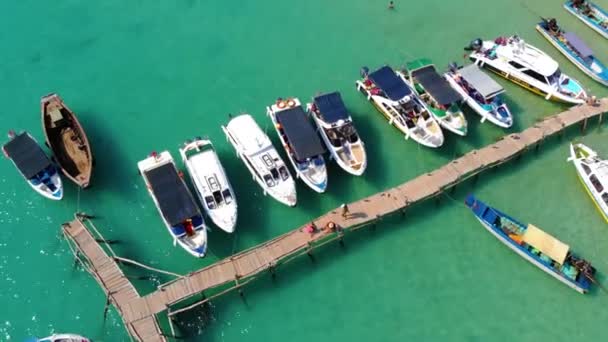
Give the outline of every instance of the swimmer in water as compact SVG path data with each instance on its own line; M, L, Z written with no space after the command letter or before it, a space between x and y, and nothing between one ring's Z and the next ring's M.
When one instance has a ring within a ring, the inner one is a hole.
M393 10L395 6L394 5L394 1L390 0L392 1L389 1L388 9L392 10L392 8Z

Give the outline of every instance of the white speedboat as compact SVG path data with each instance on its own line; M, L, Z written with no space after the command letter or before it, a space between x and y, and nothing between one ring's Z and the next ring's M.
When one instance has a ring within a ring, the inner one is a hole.
M356 88L385 116L389 123L405 134L405 140L411 138L418 143L428 147L438 148L444 143L444 137L441 128L421 100L409 87L399 75L389 66L385 66L371 73L366 67L362 69L362 79L356 81Z
M544 96L546 100L551 100L577 104L585 103L587 95L580 83L574 79L562 73L557 62L540 50L524 42L524 40L516 36L498 38L494 41L484 41L477 39L471 43L468 49L472 50L470 57L479 67L485 67L503 77L539 95Z
M588 193L593 200L604 219L608 222L608 160L604 160L600 159L595 151L581 143L570 144L570 157L568 160L573 162L575 166L580 179Z
M62 181L57 168L49 159L33 137L28 132L23 132L17 135L12 130L9 134L10 141L3 145L2 149L6 157L10 159L24 178L33 189L44 197L54 200L60 200L63 196L63 188Z
M513 122L513 117L506 103L502 100L501 95L505 89L483 72L474 63L460 68L456 65L450 65L450 70L444 75L450 84L463 98L465 103L482 117L481 122L488 121L502 128L508 128L512 126Z
M85 337L75 334L53 334L53 335L40 339L35 340L38 342L88 342L92 341Z
M180 149L180 155L187 169L203 207L206 213L217 226L228 233L232 233L235 229L237 218L237 205L235 196L224 169L210 140L197 138L192 141L188 141Z
M315 131L301 105L300 101L296 97L284 100L280 99L267 108L267 114L271 119L281 142L296 173L296 176L316 192L322 193L326 190L327 184L327 171L325 162L323 156L325 150L318 135Z
M249 170L255 180L263 190L265 195L268 194L283 204L290 206L295 206L297 201L295 183L284 162L279 155L268 137L260 128L251 116L247 114L242 114L230 120L228 124L222 128L228 139L235 149L239 158L240 158Z
M317 96L313 98L313 103L308 104L307 108L318 128L318 130L327 148L330 152L331 158L335 160L340 167L351 174L358 176L363 174L367 165L367 160L366 153L363 142L355 129L353 121L346 108L339 92L334 92Z
M148 190L165 224L175 243L179 244L182 248L195 257L204 257L207 251L207 232L202 215L192 195L183 179L183 175L177 169L172 157L167 150L159 154L154 152L147 158L138 163L138 169L144 180Z

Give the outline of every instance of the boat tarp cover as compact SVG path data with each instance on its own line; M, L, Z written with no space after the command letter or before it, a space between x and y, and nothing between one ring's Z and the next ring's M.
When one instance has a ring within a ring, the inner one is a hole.
M161 212L168 223L173 226L183 223L187 219L201 214L199 210L186 186L178 174L175 167L172 163L168 163L145 172L146 177L158 202Z
M411 94L411 90L406 84L395 72L392 68L388 66L384 66L368 75L369 79L378 87L383 91L390 100L396 101L400 100L406 96Z
M314 98L314 102L317 108L324 120L329 123L333 123L342 120L346 120L349 116L346 108L339 92L332 92L334 93L325 94L318 96Z
M50 161L46 155L40 147L28 134L24 132L18 135L13 139L3 146L6 153L13 161L25 178L30 179L50 165Z
M550 235L530 223L523 235L523 241L539 250L548 256L556 262L563 265L569 251L569 246Z
M280 124L287 139L292 148L297 160L302 161L307 159L324 153L325 151L320 139L301 106L293 107L276 113L276 121Z
M586 58L591 56L594 54L593 52L575 33L571 32L565 32L564 37L568 42L571 46L573 48L577 51L582 58Z
M440 105L445 106L462 100L461 96L456 92L442 76L438 74L433 65L430 65L414 71L411 74L416 80L419 83L424 87L425 91L433 97Z
M474 64L471 64L466 66L459 70L460 75L464 78L464 80L472 86L476 90L486 99L489 99L503 92L504 92L504 88L489 76L480 70L478 66Z

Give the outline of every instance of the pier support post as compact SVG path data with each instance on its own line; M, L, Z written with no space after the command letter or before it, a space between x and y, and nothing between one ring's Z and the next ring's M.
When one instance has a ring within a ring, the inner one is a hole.
M456 189L456 184L454 184L450 189L450 195L453 195L455 193Z
M80 257L80 253L79 250L76 250L74 254L75 258L74 261L73 268L76 268L79 263L81 263Z
M312 247L309 241L307 248L307 252L306 253L312 262L316 261L315 260L314 257L312 253Z
M272 263L270 263L269 267L269 271L271 275L272 280L275 281L276 279L276 274L275 265Z
M110 293L107 294L106 302L104 307L103 320L105 321L107 317L108 309L109 311L109 306L111 302L110 298Z
M339 241L340 246L342 247L346 246L344 244L344 239L343 241L344 234L342 230L341 229L338 233Z
M581 130L583 134L586 132L586 131L588 120L586 117L583 121L583 122Z
M598 125L601 125L602 123L603 115L604 113L602 112L599 114Z

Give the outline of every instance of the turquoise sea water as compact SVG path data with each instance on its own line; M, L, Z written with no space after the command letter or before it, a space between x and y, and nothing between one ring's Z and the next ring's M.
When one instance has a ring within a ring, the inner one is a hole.
M163 3L61 0L51 3L28 0L0 2L0 27L2 99L0 130L26 129L42 142L39 113L39 97L57 91L79 116L89 136L97 161L91 188L79 195L74 185L68 184L63 202L49 202L31 191L7 159L0 163L0 341L16 341L60 331L78 332L100 341L127 341L127 334L114 309L103 322L104 295L92 278L73 264L73 258L58 229L78 209L99 215L96 224L106 237L123 241L114 248L119 255L183 274L290 230L339 205L403 182L500 137L506 132L489 124L480 124L478 116L467 109L470 135L462 139L448 133L444 148L432 151L405 140L353 88L361 66L401 65L408 59L430 56L441 69L451 61L463 62L463 47L473 38L515 33L554 56L564 71L581 81L594 95L606 96L608 92L575 68L533 29L539 15L556 17L566 28L576 31L601 57L608 59L608 42L563 10L559 1L530 2L465 0L454 2L431 0L417 3L396 0L397 10L387 11L385 1L351 0L287 2L215 1L186 0ZM179 331L193 341L361 340L474 341L602 340L605 336L607 296L598 289L583 297L527 263L486 232L460 203L466 193L473 191L481 198L526 222L533 222L563 240L598 267L603 284L608 267L608 230L566 161L568 140L581 139L608 157L607 130L595 125L580 139L576 128L544 145L539 154L529 153L521 161L482 175L476 184L465 183L449 200L419 205L404 218L387 219L375 231L365 230L348 236L345 249L333 244L317 252L315 264L304 258L280 270L275 283L267 275L245 288L245 302L235 293L214 301L210 306L180 316ZM263 195L222 135L221 128L229 113L250 112L277 143L263 109L280 96L297 96L305 101L318 91L341 90L368 150L369 166L365 175L357 179L331 165L328 194L317 195L298 182L298 206L290 209ZM174 247L137 172L136 162L153 150L169 149L176 158L178 144L195 135L207 135L214 141L240 201L237 233L230 236L215 228L210 235L210 256L198 261ZM517 124L509 132L523 130L538 119L565 109L502 80ZM135 282L141 293L150 291L167 277ZM140 270L126 268L128 275L144 275Z

